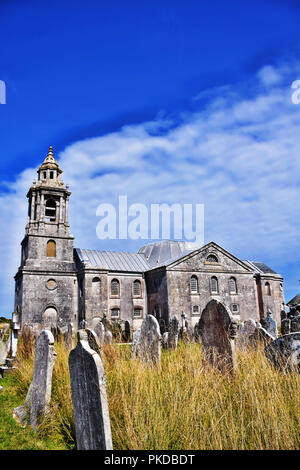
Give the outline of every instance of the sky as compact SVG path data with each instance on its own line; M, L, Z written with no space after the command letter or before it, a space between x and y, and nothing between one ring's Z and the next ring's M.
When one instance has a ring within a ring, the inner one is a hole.
M20 263L20 243L24 235L27 212L26 194L51 144L72 193L70 204L70 224L76 247L136 252L148 240L98 240L96 229L99 219L95 212L100 203L117 204L119 195L127 195L128 204L177 203L204 204L204 242L214 241L241 259L263 261L283 276L286 300L299 293L300 261L299 238L300 229L299 204L300 162L300 105L293 101L292 83L300 78L300 3L296 1L149 1L34 1L0 0L0 79L6 84L6 104L0 104L0 252L2 263L0 278L0 315L10 316L13 309L14 285L13 277Z

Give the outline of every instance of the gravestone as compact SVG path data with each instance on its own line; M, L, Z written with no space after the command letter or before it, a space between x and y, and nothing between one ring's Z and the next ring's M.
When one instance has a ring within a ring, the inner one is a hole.
M140 336L141 332L141 329L137 329L133 334L132 343L132 356L133 358L138 357L139 341Z
M137 345L135 348L135 355L140 359L145 362L150 363L159 363L161 358L161 337L159 325L157 319L152 315L148 314L142 323Z
M124 339L126 342L130 341L131 337L131 327L129 321L125 321L124 328Z
M290 333L291 331L291 320L288 318L284 318L286 319L282 319L281 324L281 335L285 335Z
M10 334L6 342L2 341L0 344L0 365L1 365L5 364L6 360L7 357L11 348L11 336Z
M205 352L207 354L209 362L223 372L228 371L233 372L236 368L236 360L234 340L237 333L237 325L229 309L220 302L214 299L213 298L207 305L203 311L199 323L199 329L201 337L201 342Z
M194 334L195 342L197 343L201 343L201 339L199 327L199 322L197 322L194 327Z
M275 338L266 330L258 323L256 328L253 334L249 336L249 341L252 346L256 346L259 344L264 344L265 346L273 341Z
M269 344L265 349L265 353L267 358L273 363L276 368L283 370L296 370L300 373L300 332L293 333L287 334L278 338Z
M295 315L290 321L290 331L291 333L296 332L300 332L300 315Z
M277 324L275 320L272 317L272 315L270 311L268 311L267 314L266 318L261 319L260 324L261 322L261 325L269 334L273 336L273 338L277 338L278 336Z
M92 325L91 328L97 335L101 346L102 347L104 340L105 328L103 323L100 317L94 317L91 324Z
M69 323L67 329L67 330L64 334L64 340L65 346L67 350L71 350L74 346L74 337L75 331L72 323Z
M165 319L160 318L162 319L159 319L159 323L160 331L161 335L163 336L166 331L167 331L166 324L164 320Z
M177 348L179 331L179 321L176 315L174 315L171 319L170 323L169 324L169 328L167 344L168 344L168 349L171 349L175 350Z
M104 338L104 343L107 344L112 344L112 342L113 336L111 331L105 331Z
M250 345L251 342L249 338L254 334L258 324L252 319L248 319L238 325L237 336L236 345L239 349L246 348Z
M54 350L54 338L52 334L49 330L42 330L39 335L36 342L34 364L34 370L33 379L27 394L24 405L15 409L14 414L23 424L26 423L28 412L30 409L30 424L33 429L37 430L42 418L48 410L51 397L52 377L53 368L56 357L56 354Z
M88 345L88 333L81 329L78 333L78 342L76 348L71 351L69 357L69 365L72 397L76 434L76 442L78 450L112 450L112 443L109 413L106 390L106 380L103 365L100 356Z
M168 340L169 332L167 331L165 331L162 336L162 346L164 349L168 349Z
M100 343L99 339L95 331L91 330L93 329L86 328L87 337L88 339L88 343L91 349L92 349L100 355L100 352L102 347Z

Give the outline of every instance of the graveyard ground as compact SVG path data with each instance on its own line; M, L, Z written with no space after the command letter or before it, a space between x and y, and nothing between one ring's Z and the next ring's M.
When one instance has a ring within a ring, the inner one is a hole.
M222 374L210 367L203 367L201 345L179 342L178 350L174 351L163 351L161 365L157 367L148 367L137 360L130 360L130 346L105 345L102 356L107 378L107 387L114 449L189 450L204 449L300 449L300 375L296 373L285 374L274 369L265 358L262 348L238 353L238 373L234 376ZM55 344L57 355L53 375L51 410L41 426L40 433L36 434L29 426L22 428L12 419L12 409L23 403L33 375L33 349L27 345L19 347L17 369L1 381L3 388L0 394L0 449L71 449L75 447L75 436L68 366L68 354L62 341Z

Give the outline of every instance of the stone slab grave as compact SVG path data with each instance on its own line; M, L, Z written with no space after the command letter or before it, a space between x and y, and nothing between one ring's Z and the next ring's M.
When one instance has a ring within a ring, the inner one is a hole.
M36 341L34 364L34 370L33 379L28 391L24 404L14 409L13 414L14 418L24 426L27 422L28 415L30 418L30 424L36 431L41 420L41 419L46 413L48 411L51 397L52 377L53 368L56 357L56 353L54 349L54 338L52 333L48 330L42 330L39 335Z
M141 328L139 333L135 332L134 339L133 337L132 353L133 357L137 358L147 363L160 363L161 357L161 343L162 339L160 331L159 324L156 318L152 315L148 314L142 323Z
M74 414L76 434L76 442L78 450L112 450L112 443L109 413L106 390L106 380L103 365L99 354L90 348L88 341L88 333L84 330L80 330L77 334L78 338L78 342L76 348L71 351L69 357L69 366Z
M209 362L223 372L229 371L233 373L236 369L236 359L234 339L237 333L237 325L229 309L220 302L214 299L207 304L200 317L198 330L200 334L201 340L205 355L205 359L208 358Z
M300 371L300 332L293 333L287 334L278 338L272 342L265 348L265 352L266 356L271 363L273 363L276 368L289 371L294 370Z
M278 336L277 322L274 320L270 311L268 311L267 314L266 318L261 319L260 321L261 325L273 338L277 338Z

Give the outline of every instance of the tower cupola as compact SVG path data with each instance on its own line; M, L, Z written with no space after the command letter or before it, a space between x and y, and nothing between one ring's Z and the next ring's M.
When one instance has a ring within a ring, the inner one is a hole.
M61 187L65 184L61 180L62 169L61 171L58 164L53 155L53 149L51 145L49 148L48 154L42 165L40 167L38 171L38 184L43 185Z

